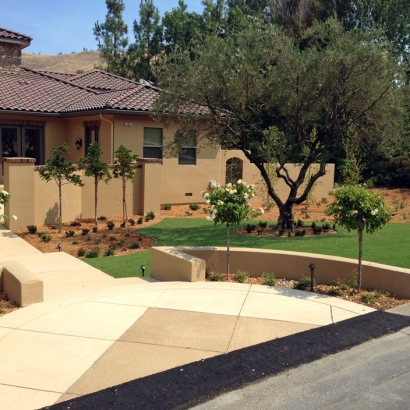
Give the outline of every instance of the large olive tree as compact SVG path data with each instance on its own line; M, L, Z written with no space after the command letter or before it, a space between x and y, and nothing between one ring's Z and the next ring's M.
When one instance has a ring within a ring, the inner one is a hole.
M190 51L176 51L164 59L159 71L159 84L165 91L157 101L156 116L168 118L169 124L176 120L181 125L175 136L174 149L184 145L184 136L191 137L193 130L205 140L228 149L240 149L258 169L268 188L268 193L280 209L279 228L294 229L293 206L304 202L316 181L326 173L326 164L332 151L342 140L355 139L360 146L372 145L386 151L392 140L398 138L401 125L400 76L386 45L376 40L374 34L353 30L347 33L335 19L323 23L315 23L297 39L290 37L278 26L255 23L246 30L228 38L208 38L205 43ZM280 198L266 170L265 163L276 163L276 177L283 180L290 190L286 199ZM295 178L291 175L286 164L291 162L300 163L300 169ZM317 162L318 167L310 167Z

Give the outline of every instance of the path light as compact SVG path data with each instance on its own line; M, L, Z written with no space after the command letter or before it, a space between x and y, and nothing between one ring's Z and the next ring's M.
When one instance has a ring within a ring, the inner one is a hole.
M83 142L81 138L77 138L75 142L76 149L79 151L81 149Z
M311 292L314 292L314 270L316 267L314 263L311 263L309 266L311 273Z
M141 268L142 276L143 277L145 277L145 269L146 269L145 265L141 265L140 270Z
M62 245L59 243L57 247L59 252L61 251Z

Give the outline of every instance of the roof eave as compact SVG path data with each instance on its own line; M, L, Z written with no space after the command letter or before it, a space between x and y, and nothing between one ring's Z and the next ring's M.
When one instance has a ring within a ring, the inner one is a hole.
M20 49L23 49L31 45L31 40L26 40L12 39L5 37L0 37L0 42L7 43L17 44L20 45Z

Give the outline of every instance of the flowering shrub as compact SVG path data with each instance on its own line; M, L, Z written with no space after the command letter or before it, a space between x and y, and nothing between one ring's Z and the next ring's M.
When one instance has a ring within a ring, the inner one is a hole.
M8 203L10 199L10 194L6 191L4 190L0 192L0 204L4 206ZM9 219L7 215L3 214L0 214L0 219L3 218L6 220L8 220ZM13 215L13 219L17 220L17 216Z
M255 212L249 203L249 199L255 196L253 185L247 185L242 180L238 180L237 184L232 184L230 183L224 186L220 186L219 184L210 191L203 192L203 196L208 206L207 211L208 214L207 219L215 223L220 223L229 226L233 224L238 224L252 216ZM262 207L260 212L263 212Z
M349 231L358 229L359 252L358 263L358 290L361 291L362 261L362 252L363 230L372 234L375 230L380 229L391 219L391 214L390 210L384 202L381 196L376 195L362 187L356 186L341 187L330 194L335 197L335 201L327 207L326 214L334 217L336 221Z
M239 180L236 184L229 183L224 186L217 185L209 191L203 192L203 196L208 206L206 210L208 214L207 219L214 222L215 224L220 223L227 226L227 275L229 275L229 230L231 225L238 224L247 219L251 216L255 216L263 213L263 208L258 212L253 209L249 203L249 199L255 196L254 188L253 184L248 186L243 180Z
M371 191L359 186L350 186L340 188L330 194L335 197L335 201L327 207L326 214L334 217L337 222L349 231L358 229L365 230L369 233L373 233L375 230L380 229L391 219L391 213L388 207L384 202L381 196L373 194Z

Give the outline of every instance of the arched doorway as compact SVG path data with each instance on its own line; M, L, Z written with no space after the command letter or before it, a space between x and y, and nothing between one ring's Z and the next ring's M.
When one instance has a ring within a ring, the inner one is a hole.
M239 158L233 157L235 158L231 158L226 161L226 171L225 178L226 184L230 183L235 184L233 183L237 183L238 180L243 178L243 162Z

